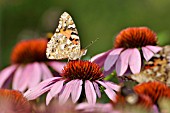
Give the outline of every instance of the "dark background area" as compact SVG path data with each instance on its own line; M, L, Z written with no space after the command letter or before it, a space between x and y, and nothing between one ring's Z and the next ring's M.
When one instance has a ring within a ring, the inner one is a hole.
M58 20L61 14L65 11L69 13L72 17L77 27L81 41L82 48L88 45L97 38L99 38L98 41L88 48L88 52L86 56L92 56L101 52L103 52L113 47L113 41L115 36L123 29L128 27L137 26L146 26L153 30L158 34L159 44L163 45L170 44L170 9L170 1L166 0L143 0L139 1L135 0L40 0L0 0L0 69L1 69L10 64L10 54L13 47L18 41L25 39L37 38L41 37L45 37L47 33L51 32L53 33L58 25Z

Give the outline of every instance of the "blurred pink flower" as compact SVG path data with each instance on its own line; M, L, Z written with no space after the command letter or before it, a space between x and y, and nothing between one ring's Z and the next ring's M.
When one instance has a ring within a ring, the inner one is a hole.
M148 61L153 57L154 53L155 53L159 52L162 48L158 46L156 46L157 44L157 39L156 35L153 31L146 27L131 27L126 29L125 29L120 32L115 39L114 46L114 48L108 51L97 55L92 58L91 61L96 63L100 65L100 67L103 67L104 65L104 74L107 75L111 73L115 69L116 69L117 75L120 76L124 75L127 72L131 72L135 74L140 72L142 64L144 59L147 61Z
M77 105L75 109L80 113L121 113L121 112L114 110L112 104L110 103L105 104L101 103L97 103L94 105L92 105L88 103L81 103Z
M28 88L34 87L35 86L42 80L53 77L53 76L48 66L52 67L57 73L60 73L65 63L47 60L46 56L46 48L47 42L48 40L44 38L45 39L35 39L22 41L17 44L13 50L11 56L11 60L12 64L4 69L0 72L0 87L3 88L9 88L9 87L12 81L12 89L15 89L20 91L23 92Z
M23 97L22 93L18 92L20 91L10 90L4 89L0 89L0 113L32 113L32 108L30 104L27 100L27 99Z
M99 98L101 97L100 86L102 86L104 87L104 91L107 95L112 101L115 101L116 92L114 91L119 91L119 86L113 83L106 81L103 80L103 76L104 77L101 71L99 66L97 64L87 61L82 61L78 60L80 61L70 61L64 68L62 73L61 74L62 77L55 77L45 80L35 87L28 90L24 95L28 100L32 100L35 99L44 93L48 91L49 91L46 98L46 104L48 105L52 98L56 96L59 98L59 103L61 104L65 103L68 99L71 94L72 101L75 103L81 98L81 93L83 96L82 92L85 92L86 97L89 104L94 104L96 103L97 95Z

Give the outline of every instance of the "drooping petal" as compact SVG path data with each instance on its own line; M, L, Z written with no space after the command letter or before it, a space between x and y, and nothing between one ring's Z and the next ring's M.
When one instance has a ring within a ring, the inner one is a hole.
M97 95L100 99L101 98L101 94L98 84L95 82L93 82L94 87Z
M29 89L24 93L24 97L25 97L29 100L34 100L35 99L44 93L51 89L51 88L56 81L62 77L52 77L54 78L50 78L41 82L41 83L34 87Z
M107 56L110 52L112 50L108 50L108 51L98 54L92 57L90 61L95 63L99 65L101 67L103 67L105 60Z
M119 90L120 92L120 86L111 82L107 81L103 82L109 87L114 90L118 92Z
M141 61L141 56L139 50L136 48L134 48L129 60L129 62L130 70L131 70L133 74L139 73L141 69L141 64L142 66Z
M29 76L27 77L28 76L24 76L24 69L25 71L26 67L22 65L20 65L16 71L14 75L14 76L12 84L13 89L18 90L22 92L25 90L28 84L29 78ZM24 77L25 77L25 81L24 78Z
M54 84L49 93L50 93L52 97L56 95L62 90L64 82L64 80L59 80L61 81L58 81Z
M82 84L83 84L82 80L77 79L75 82L74 87L72 90L71 94L72 98L72 100L75 104L77 102L81 94L82 88Z
M123 49L124 48L117 48L119 49L115 49L110 52L107 57L104 63L104 70L107 71L114 65L118 58L120 54Z
M28 72L30 73L26 76L30 76L30 81L28 85L29 85L29 88L36 86L41 80L42 71L41 70L40 64L37 62L36 62L32 64L33 65L29 67L31 68L26 72Z
M145 47L142 47L143 55L146 61L149 61L154 55L154 53L152 51Z
M71 81L65 84L63 88L63 90L59 95L59 102L60 104L64 104L68 99L74 86L75 80L71 80Z
M127 49L123 51L120 55L116 63L116 71L118 76L122 76L126 71L128 67L129 59L133 51L133 49Z
M45 80L49 78L53 77L53 76L51 72L45 63L40 63L40 65L41 67L43 80Z
M107 71L103 70L104 77L105 76L106 76L110 74L114 71L116 66L114 65Z
M96 102L96 94L92 83L88 80L86 80L85 83L85 92L87 100L89 104L95 104Z
M150 49L152 52L156 53L163 49L162 47L156 46L152 46L148 45L150 46L146 46L146 48Z
M61 73L63 68L66 64L67 63L63 62L52 61L47 64L50 65L53 69L59 73Z
M50 93L47 93L46 100L46 105L48 105L53 97L52 97Z
M113 101L117 100L116 99L116 94L108 85L101 81L96 80L96 82L100 84L106 88L105 90L104 90L108 97Z
M2 87L5 82L11 75L16 69L18 65L12 65L4 69L0 72L0 87Z
M107 88L104 90L108 97L114 102L116 101L116 93L112 90L109 88Z

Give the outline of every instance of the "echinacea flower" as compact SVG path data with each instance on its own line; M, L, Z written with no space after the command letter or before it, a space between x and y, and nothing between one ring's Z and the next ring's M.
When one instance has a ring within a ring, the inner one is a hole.
M60 105L66 102L71 95L71 97L73 102L75 103L81 98L81 94L84 95L86 95L87 100L89 104L94 104L96 103L97 95L100 99L101 95L100 89L101 85L104 89L104 91L111 100L113 101L115 100L116 92L114 91L118 91L120 87L112 82L106 81L103 80L104 77L101 71L99 66L97 64L87 61L83 61L80 60L76 61L70 61L64 68L61 74L62 77L55 77L45 80L35 87L30 89L26 92L24 93L25 97L29 100L31 100L35 99L44 93L48 91L48 93L46 99L46 104L48 105L52 98L56 96L58 97ZM84 92L85 94L81 93Z
M4 89L0 89L0 112L3 113L32 113L31 105L30 104L25 97L23 97L22 93L18 92L20 91L10 90Z
M158 100L165 97L170 99L170 88L164 84L160 82L156 82L156 81L154 82L149 82L143 83L138 85L133 88L136 93L138 94L142 94L150 97L153 103L153 104L157 104Z
M162 49L161 47L157 46L157 38L156 33L153 32L153 31L146 27L131 27L121 31L116 37L114 43L114 47L113 49L103 53L96 55L90 60L97 63L101 65L99 66L104 66L104 73L107 75L111 73L114 69L116 69L117 75L120 76L124 75L125 73L130 71L135 74L140 72L142 64L142 62L145 59L147 61L152 58L153 55Z
M115 102L112 102L113 104L116 108L122 106L122 109L125 106L129 105L134 106L140 106L146 109L153 111L155 113L159 113L160 109L158 101L164 98L165 98L170 100L170 88L168 87L164 84L160 82L156 82L156 81L154 82L150 82L142 83L137 85L132 88L124 87L121 88L120 92L117 93L116 100Z
M139 94L138 92L138 94L133 90L134 89L126 86L122 86L120 91L117 95L116 97L116 101L114 102L112 102L114 106L118 106L122 105L120 106L133 105L142 105L142 107L147 108L151 108L153 106L153 102L152 102L151 98L144 94Z
M9 88L9 87L12 81L12 88L23 92L28 88L34 87L35 86L42 80L53 77L53 76L48 66L50 66L55 70L60 73L62 69L62 67L66 64L61 62L51 61L47 60L46 56L45 55L46 51L46 47L48 40L44 38L45 39L41 38L39 39L35 39L22 41L17 44L13 50L11 56L11 65L4 69L0 72L0 87L3 88Z

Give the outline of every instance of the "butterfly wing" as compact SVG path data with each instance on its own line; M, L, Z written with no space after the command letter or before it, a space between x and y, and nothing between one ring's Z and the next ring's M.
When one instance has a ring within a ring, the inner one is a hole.
M61 16L59 22L58 29L57 27L56 31L49 42L48 41L46 53L48 59L64 59L68 58L70 60L75 60L81 57L82 55L82 53L80 49L80 39L78 35L78 31L77 31L76 27L72 18L68 13L64 12Z

